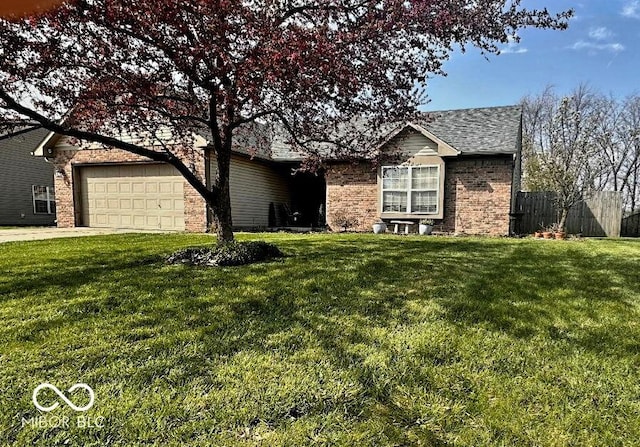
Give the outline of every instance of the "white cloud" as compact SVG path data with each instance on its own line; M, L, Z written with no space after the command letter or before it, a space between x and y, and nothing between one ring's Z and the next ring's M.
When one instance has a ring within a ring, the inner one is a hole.
M517 47L512 48L508 47L505 48L500 50L501 54L520 54L527 53L528 49L527 48Z
M613 34L610 30L605 27L599 27L595 28L591 28L589 32L589 37L595 40L606 40L613 36Z
M506 46L501 49L500 50L501 54L520 54L527 53L529 49L521 47L520 47L513 37L508 37L508 42Z
M621 14L626 17L640 19L640 0L631 0L626 3L623 7Z
M581 40L573 44L570 48L574 50L582 50L584 49L594 51L607 51L617 53L624 51L625 47L619 43L601 43L589 42Z

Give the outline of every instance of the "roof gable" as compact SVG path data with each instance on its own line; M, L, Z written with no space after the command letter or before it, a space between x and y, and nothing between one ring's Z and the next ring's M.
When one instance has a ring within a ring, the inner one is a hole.
M457 156L460 152L448 144L420 125L409 122L399 127L387 135L379 145L378 144L377 150L382 151L385 147L389 145L397 138L402 138L402 134L406 132L416 132L421 135L429 141L435 144L436 150L433 155L444 156Z
M45 148L50 150L61 137L62 136L51 131L46 131L48 132L44 138L36 148L33 152L34 156L40 156L38 157L49 156L52 154L49 150L45 154Z

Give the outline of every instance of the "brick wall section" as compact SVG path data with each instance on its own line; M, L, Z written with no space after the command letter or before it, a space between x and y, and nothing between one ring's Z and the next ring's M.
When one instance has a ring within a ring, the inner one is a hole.
M445 179L445 211L443 225L443 230L456 233L477 234L500 236L509 234L509 216L511 204L511 188L513 172L513 162L511 156L505 157L488 157L447 161Z
M123 162L138 162L151 161L147 158L117 149L100 150L94 149L87 149L83 150L57 150L55 156L56 170L64 172L62 176L56 175L55 182L57 221L57 227L75 227L76 217L80 215L80 210L75 210L73 187L73 166L81 166L85 164ZM202 232L206 230L205 200L185 181L184 191L185 215L185 230L191 232ZM205 174L203 157L197 154L191 162L195 165L198 176L203 179Z
M444 220L436 222L436 229L454 233L479 234L499 236L509 234L509 217L511 202L511 186L513 171L513 162L511 156L489 157L447 160L445 166L445 200ZM358 220L358 225L350 230L370 232L374 221L378 219L378 195L376 171L367 163L355 165L345 163L331 166L326 172L327 192L327 220L331 229L338 232L339 228L335 221L337 214L343 213Z
M340 231L340 227L336 222L336 218L341 214L357 220L357 226L348 230L365 231L372 231L372 224L378 219L377 175L376 171L370 163L353 164L349 163L339 163L331 166L326 172L325 176L327 187L327 222L332 231Z

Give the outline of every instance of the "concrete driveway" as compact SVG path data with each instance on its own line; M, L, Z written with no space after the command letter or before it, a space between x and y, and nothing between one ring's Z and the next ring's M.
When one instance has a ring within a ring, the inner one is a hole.
M99 235L130 233L138 233L142 231L127 229L85 228L87 227L66 228L44 227L32 227L5 229L0 228L0 243L18 241L25 241L40 240L67 237L75 237ZM155 231L143 231L153 233Z

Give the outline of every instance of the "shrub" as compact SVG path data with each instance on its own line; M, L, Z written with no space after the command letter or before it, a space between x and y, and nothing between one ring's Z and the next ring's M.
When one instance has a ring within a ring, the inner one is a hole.
M335 212L333 218L334 223L340 227L342 231L346 231L350 228L355 227L360 223L357 218L348 213L343 210L338 210L340 211Z
M182 249L174 253L167 258L167 262L171 264L186 264L206 266L234 266L250 264L284 256L277 246L263 241L252 241L248 242L233 242L221 244L212 248L204 247L198 247Z

